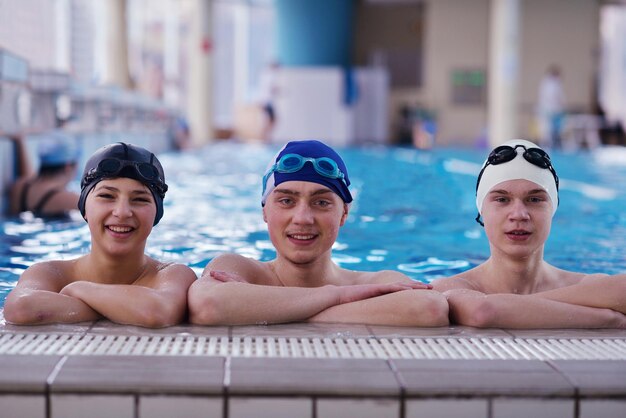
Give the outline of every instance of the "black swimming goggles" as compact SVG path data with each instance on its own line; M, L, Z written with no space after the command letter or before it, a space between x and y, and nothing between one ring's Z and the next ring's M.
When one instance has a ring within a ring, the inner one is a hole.
M339 169L338 165L333 159L326 157L312 158L308 157L304 157L298 154L290 153L282 156L266 173L263 179L263 196L265 193L267 180L273 172L286 173L292 173L301 170L306 162L311 162L316 172L325 177L332 179L341 179L347 188L348 186L346 182L344 173Z
M517 155L517 148L523 148L524 150L523 156L526 161L540 168L549 170L553 176L555 181L557 192L559 188L559 179L555 170L552 165L550 157L546 152L539 148L527 148L523 145L519 144L513 147L506 145L496 147L489 155L487 161L479 174L476 185L476 190L477 190L484 172L488 165L497 165L512 161Z
M137 180L147 183L148 186L152 188L163 198L169 187L160 176L158 169L152 164L144 162L139 162L110 158L106 158L99 162L96 168L92 169L84 178L81 183L81 188L95 180L110 177L115 177L125 168L130 166L134 168L137 175Z

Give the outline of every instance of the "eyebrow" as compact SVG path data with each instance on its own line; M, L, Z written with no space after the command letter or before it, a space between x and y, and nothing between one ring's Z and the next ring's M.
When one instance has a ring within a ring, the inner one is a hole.
M527 195L540 194L547 194L547 192L543 189L539 188L537 189L533 189L529 191L526 193ZM501 194L506 195L510 194L510 192L504 189L493 189L495 190L491 190L488 194Z
M301 194L300 192L290 189L282 188L278 188L273 191L276 193L286 194L289 195L300 196ZM333 193L333 191L327 188L319 188L309 194L310 196L323 195L329 193Z
M101 191L99 190L105 189L112 192L117 192L118 194L121 190L117 188L112 186L103 185L99 185L96 189L96 191ZM143 189L135 189L130 192L130 193L136 195L146 195L150 194L149 192Z

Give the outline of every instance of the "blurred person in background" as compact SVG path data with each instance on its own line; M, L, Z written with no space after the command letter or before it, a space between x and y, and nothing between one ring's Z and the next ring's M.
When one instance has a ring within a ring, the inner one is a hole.
M272 132L276 123L276 107L275 103L279 93L279 89L277 79L278 73L280 69L280 64L276 61L272 61L268 66L268 68L262 73L259 84L259 100L263 111L264 119L264 126L261 135L261 139L267 142L271 140Z
M560 133L564 118L565 100L565 96L562 81L560 68L555 65L551 65L541 81L538 92L537 113L541 146L548 147L561 148L561 140Z
M53 131L40 141L38 146L39 170L35 173L27 151L25 134L5 135L13 140L15 145L17 168L17 178L10 190L10 215L17 215L24 212L32 212L35 216L46 218L67 216L71 210L76 210L79 197L77 193L68 189L68 184L75 178L80 152L74 141L68 136L57 131Z

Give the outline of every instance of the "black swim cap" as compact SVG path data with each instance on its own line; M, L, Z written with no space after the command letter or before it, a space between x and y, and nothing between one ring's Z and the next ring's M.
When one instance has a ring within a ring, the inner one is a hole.
M163 215L163 200L168 187L165 183L164 171L157 157L149 151L139 146L120 142L107 145L99 149L90 157L85 166L81 181L81 192L78 204L78 208L85 219L85 204L87 196L97 183L104 179L117 178L121 177L137 180L149 188L153 196L157 209L154 225L158 224Z

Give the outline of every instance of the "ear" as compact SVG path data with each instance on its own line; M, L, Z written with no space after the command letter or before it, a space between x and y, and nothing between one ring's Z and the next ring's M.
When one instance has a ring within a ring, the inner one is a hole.
M265 223L267 223L266 206L263 206L262 212L263 214L263 219Z
M340 226L343 226L345 223L349 214L350 206L350 204L344 203L343 206L343 211L340 223Z

